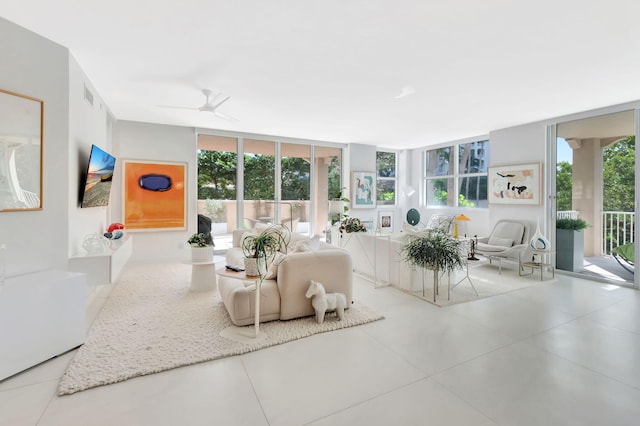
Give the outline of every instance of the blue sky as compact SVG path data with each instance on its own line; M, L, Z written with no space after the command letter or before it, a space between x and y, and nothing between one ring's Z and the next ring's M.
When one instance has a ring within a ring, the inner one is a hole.
M572 164L572 151L566 142L564 138L557 137L557 162L566 161Z

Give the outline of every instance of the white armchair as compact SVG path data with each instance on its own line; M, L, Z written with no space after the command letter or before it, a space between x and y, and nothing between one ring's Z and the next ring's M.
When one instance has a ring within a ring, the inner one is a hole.
M497 222L489 236L481 237L477 239L476 253L488 258L490 263L494 260L499 261L499 273L501 273L502 261L507 260L517 262L520 252L525 248L530 236L533 223L528 221L505 219Z

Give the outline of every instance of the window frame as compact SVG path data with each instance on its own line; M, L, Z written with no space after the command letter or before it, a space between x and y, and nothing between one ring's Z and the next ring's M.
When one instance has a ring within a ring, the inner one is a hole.
M473 200L476 204L481 201L487 205L460 206L460 186L464 178L480 178L484 177L488 180L489 157L490 151L490 140L488 136L482 136L449 143L422 150L422 183L420 205L424 208L434 208L438 209L453 208L461 208L484 209L488 208L488 193L485 200ZM486 142L485 146L482 147L483 151L484 167L487 170L483 172L473 172L465 173L460 171L460 150L462 146L481 142ZM449 174L437 175L428 176L427 160L430 152L440 150L444 148L449 148L455 155L455 160L452 167L448 170ZM449 180L453 182L453 194L448 196L448 199L453 198L453 203L449 205L449 201L444 205L428 204L429 196L427 192L431 182L437 180Z
M376 205L383 206L397 206L398 202L398 153L394 151L390 150L377 149L376 152L376 199ZM379 173L378 164L378 153L391 154L394 156L394 177L381 177ZM385 203L378 199L380 193L378 184L380 181L387 182L393 182L393 192L394 196L393 203Z

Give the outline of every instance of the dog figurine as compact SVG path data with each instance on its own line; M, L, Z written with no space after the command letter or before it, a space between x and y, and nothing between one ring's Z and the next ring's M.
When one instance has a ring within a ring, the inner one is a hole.
M322 283L311 280L311 283L307 291L305 296L312 299L311 302L316 314L316 320L318 324L323 324L325 313L332 311L336 312L339 320L342 320L344 316L344 310L346 307L346 296L341 293L331 293L327 294Z

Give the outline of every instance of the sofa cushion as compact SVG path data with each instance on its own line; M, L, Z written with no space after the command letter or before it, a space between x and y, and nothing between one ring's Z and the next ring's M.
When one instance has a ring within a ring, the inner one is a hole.
M255 281L245 281L251 284L247 286L242 280L234 278L224 277L220 277L219 284L219 288L220 296L230 316L232 323L238 326L244 326L254 324L255 292ZM276 320L280 318L280 298L276 282L272 280L264 280L261 285L260 298L260 322Z
M487 244L491 246L496 246L509 247L513 246L513 239L509 238L502 238L495 236L491 236L489 239Z

